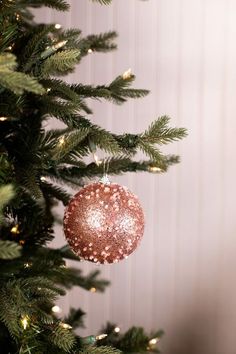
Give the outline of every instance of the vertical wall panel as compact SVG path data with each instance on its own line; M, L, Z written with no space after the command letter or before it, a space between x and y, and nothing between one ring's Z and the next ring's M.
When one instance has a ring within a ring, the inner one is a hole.
M80 306L88 312L86 324L88 328L80 333L87 334L97 332L102 324L108 320L116 322L124 329L132 325L144 325L148 331L162 326L167 333L161 344L164 354L235 354L234 329L236 325L236 287L235 283L236 253L235 188L236 172L235 156L236 114L236 0L151 0L147 1L129 0L113 0L112 6L104 7L85 0L71 0L71 11L68 15L47 11L47 18L67 26L80 27L85 34L115 29L119 32L118 51L104 55L96 54L89 55L69 78L69 82L84 82L94 84L107 83L130 67L137 76L136 87L149 88L152 94L142 100L131 101L120 107L107 103L91 102L94 112L93 121L115 132L140 132L158 115L169 114L172 118L172 124L189 128L189 137L183 141L164 148L167 153L180 153L182 160L181 164L172 168L166 175L127 175L114 179L126 185L138 195L144 207L146 215L145 238L136 253L127 260L116 265L100 267L102 275L112 281L112 285L105 294L89 294L76 288L60 302L65 312L72 306ZM94 265L83 263L82 267L85 272L96 269ZM57 245L64 242L62 232L58 227ZM45 11L40 11L37 18L45 19Z

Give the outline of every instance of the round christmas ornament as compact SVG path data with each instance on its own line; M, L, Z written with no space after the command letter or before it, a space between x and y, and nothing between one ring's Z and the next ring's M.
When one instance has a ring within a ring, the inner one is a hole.
M73 252L84 259L96 263L116 263L121 260L128 257L137 247L143 235L144 229L144 216L143 211L137 197L128 190L127 188L115 183L109 183L97 182L88 185L81 189L72 199L67 206L64 217L64 230L66 238Z

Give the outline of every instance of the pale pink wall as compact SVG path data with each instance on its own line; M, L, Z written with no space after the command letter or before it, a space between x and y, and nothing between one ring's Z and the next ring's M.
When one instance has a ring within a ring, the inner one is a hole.
M146 212L146 229L144 241L135 255L117 265L100 267L103 275L112 281L112 286L105 295L89 294L80 290L75 290L61 302L65 311L72 305L81 307L88 311L87 322L88 330L82 334L95 332L105 320L115 321L124 329L133 324L145 326L148 330L160 327L165 329L166 335L162 342L163 352L167 354L235 354L236 300L235 270L236 266L236 220L235 216L236 180L236 165L235 160L236 136L236 0L153 0L145 1L131 0L114 0L111 7L102 7L87 0L71 0L71 13L66 15L47 12L48 18L67 26L81 27L85 34L115 29L119 32L119 51L105 55L91 54L70 78L72 82L102 83L107 82L130 67L137 76L136 86L149 89L153 92L145 99L128 103L122 107L116 107L109 104L92 103L95 111L94 121L116 132L127 130L140 132L158 115L167 114L173 117L172 124L186 126L190 136L183 142L169 146L166 150L182 155L182 164L172 168L166 175L127 175L117 180L126 185L138 195ZM82 268L87 271L97 267L83 262ZM56 242L63 243L61 235ZM42 19L47 14L41 11Z

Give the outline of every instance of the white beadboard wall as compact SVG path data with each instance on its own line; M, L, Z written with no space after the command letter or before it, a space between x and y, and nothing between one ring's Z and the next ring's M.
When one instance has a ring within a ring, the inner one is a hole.
M124 330L133 325L141 325L150 330L162 327L167 333L160 344L164 354L235 354L236 300L235 270L236 266L236 219L235 215L236 183L236 163L235 158L236 138L236 0L113 0L113 4L108 7L97 5L88 0L71 0L71 11L67 15L46 10L38 12L38 19L58 22L68 27L79 27L86 34L115 29L119 34L118 44L119 50L110 54L90 54L69 78L70 82L82 82L94 84L106 83L130 67L137 76L136 87L151 89L151 94L142 100L132 101L120 107L105 103L92 102L95 122L115 132L129 131L134 132L142 131L157 116L167 114L172 117L172 125L188 127L189 135L184 141L167 147L165 151L181 154L182 163L171 168L167 174L159 175L144 174L123 176L117 180L126 185L139 196L146 213L146 227L144 240L136 253L127 260L116 265L99 267L103 276L112 280L112 286L103 294L91 294L77 288L60 302L65 313L70 306L81 307L87 311L86 325L88 329L81 331L83 335L94 333L108 320L116 322ZM93 264L83 263L82 267L85 272L98 268ZM57 245L64 243L62 232L58 227Z

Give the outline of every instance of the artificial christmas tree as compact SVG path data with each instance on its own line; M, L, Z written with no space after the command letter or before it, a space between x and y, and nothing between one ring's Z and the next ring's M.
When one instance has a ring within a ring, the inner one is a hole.
M106 335L82 338L73 330L82 324L83 311L72 309L67 318L61 319L56 314L55 301L58 296L65 294L65 290L75 286L103 291L108 283L99 277L99 270L84 277L79 269L66 267L66 259L80 260L67 246L57 249L51 248L49 243L55 236L52 228L57 220L52 210L56 202L61 201L66 207L71 197L63 186L82 187L87 181L103 174L106 161L84 162L84 157L93 155L98 148L109 155L109 175L131 171L164 172L172 164L178 162L178 156L164 156L156 146L183 138L187 132L182 128L172 128L168 126L169 118L164 116L155 121L144 133L116 135L92 123L88 116L93 113L86 103L86 98L99 98L121 104L129 98L138 98L146 95L148 91L130 88L135 78L129 71L117 77L108 85L93 86L76 83L71 85L58 78L72 72L76 65L89 53L95 51L107 52L116 48L113 41L116 36L115 31L82 38L80 30L70 29L64 30L53 24L37 24L33 22L32 8L47 6L64 12L70 8L64 0L2 0L0 4L0 214L0 343L1 353L36 353L80 353L109 354L123 352L132 352L157 351L156 344L161 332L146 335L142 328L131 328L125 335L120 335L119 330L115 325L108 324L103 330ZM54 130L46 130L43 123L52 116L65 124L65 128ZM148 157L146 161L134 161L133 157L139 149ZM143 222L141 215L139 235L142 234ZM110 0L99 0L100 3L108 4ZM115 208L121 207L117 201ZM132 208L133 199L129 196Z

